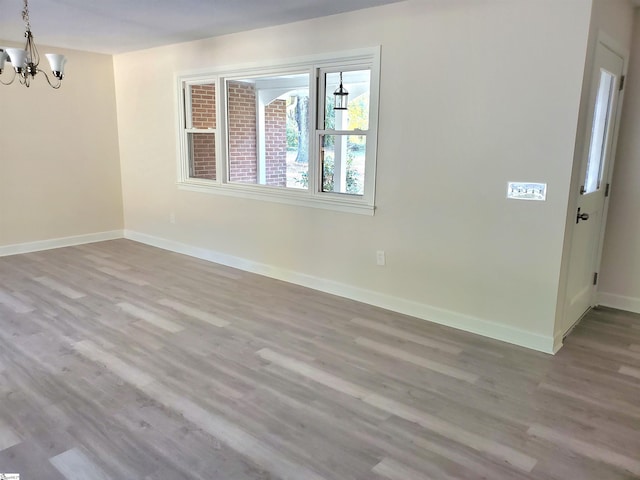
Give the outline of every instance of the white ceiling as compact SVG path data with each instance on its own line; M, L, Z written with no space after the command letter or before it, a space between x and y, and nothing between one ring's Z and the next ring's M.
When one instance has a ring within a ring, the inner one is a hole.
M262 27L275 25L397 2L402 0L29 0L31 24L36 43L103 53L119 53L162 45L194 40ZM24 0L0 0L0 39L22 42L24 26L21 16Z

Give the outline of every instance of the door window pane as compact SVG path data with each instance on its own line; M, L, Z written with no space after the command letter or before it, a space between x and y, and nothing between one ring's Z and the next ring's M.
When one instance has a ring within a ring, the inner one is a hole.
M582 193L586 194L594 192L599 189L601 184L606 150L609 131L610 118L612 110L612 102L614 95L615 79L615 75L603 70L601 73L594 113L586 175Z

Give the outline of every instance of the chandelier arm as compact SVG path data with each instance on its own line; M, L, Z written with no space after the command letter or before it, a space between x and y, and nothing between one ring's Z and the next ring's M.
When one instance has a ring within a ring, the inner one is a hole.
M61 86L61 80L58 80L58 82L56 84L52 83L45 71L39 70L38 73L42 73L46 79L49 85L54 89L59 89Z
M5 86L10 85L15 81L17 74L15 71L15 70L12 69L13 73L13 75L10 81L6 83L0 78L0 84L5 85Z

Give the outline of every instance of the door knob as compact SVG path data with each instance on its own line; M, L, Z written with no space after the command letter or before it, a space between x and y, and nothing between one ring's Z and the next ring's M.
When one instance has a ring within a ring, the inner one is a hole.
M581 220L585 221L589 219L589 214L587 213L581 213L581 208L578 208L576 222L577 224Z

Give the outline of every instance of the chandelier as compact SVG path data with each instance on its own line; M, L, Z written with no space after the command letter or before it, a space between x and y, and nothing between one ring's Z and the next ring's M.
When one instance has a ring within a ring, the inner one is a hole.
M49 62L54 80L53 82L46 73L39 68L40 56L36 47L31 30L29 14L28 0L24 0L24 8L22 12L22 17L25 23L25 30L26 43L24 49L0 47L0 82L4 85L11 85L17 78L22 85L29 87L32 79L39 73L42 73L51 87L55 89L60 88L62 79L64 78L64 68L66 61L65 55L55 54L45 54ZM2 81L2 75L5 62L11 63L13 67L13 77L7 82Z

